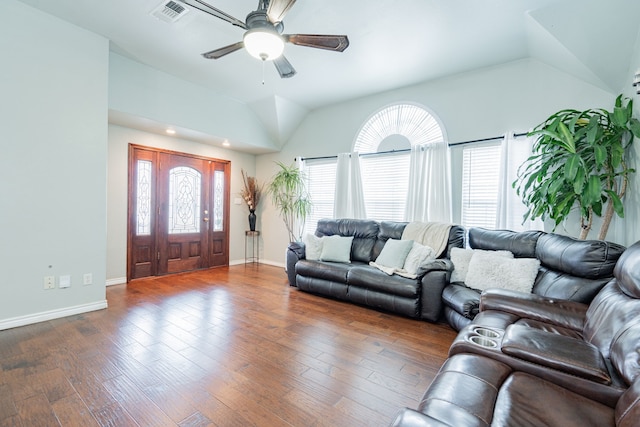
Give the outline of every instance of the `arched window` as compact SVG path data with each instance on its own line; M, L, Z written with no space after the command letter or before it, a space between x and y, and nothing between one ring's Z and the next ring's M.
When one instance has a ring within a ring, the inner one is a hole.
M423 107L407 103L390 105L373 114L363 125L355 139L353 149L361 154L361 164L365 201L367 216L372 219L404 221L406 200L408 191L410 150L412 146L444 141L443 128L437 118Z
M437 119L424 108L413 104L395 104L384 108L371 116L359 131L354 143L354 151L361 153L369 153L402 149L408 149L412 146L444 140L442 127Z

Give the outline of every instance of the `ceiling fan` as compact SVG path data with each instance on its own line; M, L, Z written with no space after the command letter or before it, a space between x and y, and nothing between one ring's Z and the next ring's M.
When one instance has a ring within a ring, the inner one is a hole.
M179 0L190 6L246 30L242 41L201 54L208 59L217 59L234 52L244 47L251 55L264 61L272 61L282 78L294 77L296 71L290 63L282 54L286 42L297 45L341 52L349 46L349 41L346 35L287 34L282 34L284 27L282 22L285 15L294 4L296 0L259 0L258 8L247 15L245 23L201 0Z

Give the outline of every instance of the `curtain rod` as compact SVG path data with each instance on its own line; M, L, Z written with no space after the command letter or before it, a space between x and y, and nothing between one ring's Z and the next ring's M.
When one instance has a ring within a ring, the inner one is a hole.
M497 136L491 137L471 140L454 143L448 143L448 147L464 145L473 143L486 142L495 140L499 140L504 138L504 136ZM400 150L393 150L381 152L368 153L364 153L360 154L360 157L370 156L375 155L408 152L412 149L402 149ZM339 156L335 155L330 156L310 157L304 157L300 158L301 161L312 160L316 160L335 159ZM528 135L525 131L524 133L518 133L514 134L515 139L516 138Z

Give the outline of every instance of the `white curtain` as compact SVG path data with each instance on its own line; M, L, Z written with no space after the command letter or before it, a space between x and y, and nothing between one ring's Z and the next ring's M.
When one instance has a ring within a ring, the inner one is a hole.
M342 153L338 155L337 163L334 208L334 218L345 218L366 219L366 213L359 158L358 153Z
M436 222L452 222L450 165L448 144L444 142L439 142L412 146L410 160L409 187L405 212L405 221Z
M513 131L505 135L501 144L502 154L502 159L499 177L499 183L497 213L496 218L496 229L507 229L515 231L536 230L544 230L543 222L538 218L534 221L528 220L523 224L523 217L527 209L511 184L516 180L518 168L532 155L532 148L535 138L526 136L515 138Z

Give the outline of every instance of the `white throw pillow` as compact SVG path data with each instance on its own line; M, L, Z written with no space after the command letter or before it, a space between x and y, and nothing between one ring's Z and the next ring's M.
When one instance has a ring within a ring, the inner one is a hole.
M307 233L303 237L302 241L305 245L305 258L308 260L319 260L321 256L323 245L323 239L314 235L315 234Z
M407 256L403 267L406 272L410 274L417 274L418 270L424 265L429 262L434 260L436 256L434 249L428 246L426 246L414 241L412 247Z
M406 259L413 245L413 240L406 240L388 239L379 255L374 262L377 264L386 267L399 269L403 268Z
M346 237L337 235L323 237L322 251L321 252L320 260L324 261L346 263L350 263L350 255L353 236Z
M540 260L533 258L507 258L484 252L474 253L469 264L468 273L466 277L465 284L473 289L483 290L491 288L501 288L530 293L534 284L540 264Z
M477 249L471 249L455 248L455 247L451 249L450 258L454 266L450 280L452 282L465 282L469 266L469 263L474 253L479 252L491 253L497 256L508 258L514 258L513 253L505 250L493 251Z

